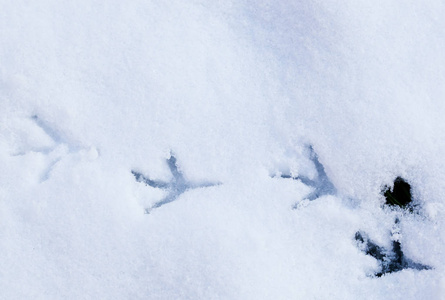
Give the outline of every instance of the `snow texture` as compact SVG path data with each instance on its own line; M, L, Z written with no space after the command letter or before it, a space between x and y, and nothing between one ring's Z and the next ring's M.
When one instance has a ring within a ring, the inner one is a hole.
M0 277L0 299L445 299L445 119L445 4L440 1L332 1L261 1L152 0L110 1L0 0ZM382 191L400 177L410 184L414 208L410 210L386 205Z

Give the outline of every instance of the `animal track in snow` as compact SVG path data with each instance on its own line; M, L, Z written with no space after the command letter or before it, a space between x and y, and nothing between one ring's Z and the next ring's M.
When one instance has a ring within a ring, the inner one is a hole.
M359 247L362 251L378 260L381 266L381 271L376 273L375 276L380 277L385 274L400 271L404 269L428 270L432 269L432 267L415 262L410 259L406 258L402 250L401 244L400 221L398 217L396 217L391 233L392 249L389 251L379 246L372 241L363 233L359 231L355 233L355 239L357 242ZM396 207L404 209L408 208L408 211L412 213L414 206L412 206L411 186L402 177L397 177L392 188L386 186L382 191L386 199L386 205L392 208Z
M141 173L134 170L131 171L135 178L137 182L142 182L149 186L167 191L168 193L166 197L152 205L151 207L145 209L145 213L149 214L153 209L158 208L166 204L174 201L182 194L188 190L192 189L208 187L220 185L220 183L205 182L197 183L193 183L185 179L181 171L178 169L176 157L172 153L170 158L166 160L169 168L173 176L173 178L170 182L166 182L157 180L153 180L145 176Z
M392 244L392 248L390 251L378 245L369 239L366 234L359 231L355 233L355 239L359 248L368 255L372 256L380 263L381 271L374 274L375 276L380 277L386 274L400 271L404 269L427 270L433 269L432 267L415 262L405 256L402 250L401 243L401 238L399 224L399 219L395 219L394 227L391 233Z
M51 173L54 168L63 157L69 154L85 151L92 157L94 153L97 155L97 150L93 147L89 149L84 149L70 142L64 137L62 133L48 123L37 115L34 115L29 118L33 122L24 126L30 130L27 135L22 134L22 141L24 138L24 143L19 152L12 156L23 156L32 153L40 153L44 158L46 166L40 176L40 183L44 182L50 178Z
M305 198L311 201L325 195L334 195L338 192L335 187L327 175L324 167L320 162L317 155L312 146L307 146L309 153L309 159L311 160L315 167L317 174L316 179L311 179L303 175L300 175L295 177L290 174L281 174L280 176L281 178L297 180L301 181L304 184L315 189Z

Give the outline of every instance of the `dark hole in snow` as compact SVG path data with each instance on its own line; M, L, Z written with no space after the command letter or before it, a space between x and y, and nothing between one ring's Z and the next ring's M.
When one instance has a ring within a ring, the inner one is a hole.
M403 178L397 177L394 182L393 188L385 187L383 191L383 195L385 196L387 205L396 206L403 208L407 208L411 204L412 200L411 192L411 188L410 184L406 182Z
M381 269L380 271L375 273L374 276L380 277L386 274L400 271L404 269L427 270L433 269L432 267L415 262L405 256L402 249L401 243L397 234L392 233L392 249L388 250L378 245L369 239L365 233L358 231L355 235L355 239L357 242L359 248L368 255L372 256L380 263ZM397 218L394 224L398 227L399 220Z

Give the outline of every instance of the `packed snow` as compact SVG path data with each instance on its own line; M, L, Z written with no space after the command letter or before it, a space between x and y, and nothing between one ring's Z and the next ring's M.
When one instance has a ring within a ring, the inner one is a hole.
M445 50L445 4L440 1L306 1L207 1L203 0L181 1L54 1L0 1L0 197L0 299L445 299ZM410 184L413 202L409 209L385 204L384 188L394 188L394 180L400 177Z

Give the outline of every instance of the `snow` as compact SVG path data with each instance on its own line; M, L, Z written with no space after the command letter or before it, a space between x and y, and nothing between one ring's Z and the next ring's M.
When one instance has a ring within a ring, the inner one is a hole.
M445 5L438 1L421 2L375 1L223 1L59 1L45 0L37 2L1 0L0 23L0 195L0 299L445 299L445 208L443 198L445 191L445 138L444 105L445 55ZM381 267L376 259L361 250L354 236L363 231L377 246L391 250L395 218L400 220L397 236L406 259L433 268L429 270L406 269L375 278ZM414 213L384 206L381 188L392 185L398 175L410 182L416 206ZM137 182L132 170L152 181L169 183L178 193ZM177 170L168 165L173 153ZM174 200L155 206L166 197Z

